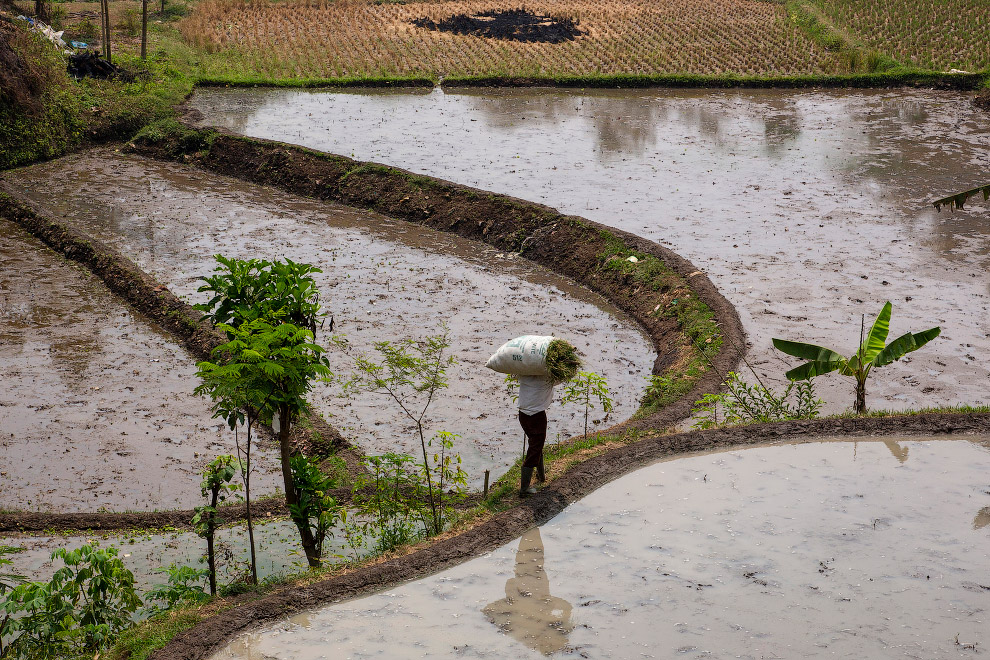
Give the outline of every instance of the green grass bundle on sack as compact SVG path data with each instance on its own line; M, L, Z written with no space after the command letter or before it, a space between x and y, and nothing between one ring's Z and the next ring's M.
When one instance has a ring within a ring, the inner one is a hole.
M537 336L525 335L506 342L486 363L486 367L497 372L519 376L544 376L555 385L571 380L577 373L581 366L581 361L574 346L567 341L550 336Z

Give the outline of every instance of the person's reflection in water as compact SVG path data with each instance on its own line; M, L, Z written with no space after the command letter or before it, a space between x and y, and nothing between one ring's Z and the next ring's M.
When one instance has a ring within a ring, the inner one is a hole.
M533 528L521 538L516 556L515 577L508 579L505 588L506 597L485 607L483 611L492 623L522 643L545 655L549 655L565 648L568 641L567 637L573 628L570 620L572 605L565 600L551 595L549 581L544 568L544 549L539 528Z

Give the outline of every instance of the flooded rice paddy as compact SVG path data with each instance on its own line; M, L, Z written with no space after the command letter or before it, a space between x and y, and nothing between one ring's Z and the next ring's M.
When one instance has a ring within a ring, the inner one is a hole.
M12 561L11 569L31 580L47 581L62 564L50 561L52 552L59 548L75 549L85 544L98 544L102 547L116 547L123 564L134 574L136 587L143 592L155 585L167 582L167 577L159 569L172 565L205 568L206 541L193 532L151 530L139 532L58 536L30 535L0 535L0 543L21 550L6 557ZM259 579L305 570L307 562L299 546L297 528L289 520L256 520L254 530ZM246 524L240 524L219 529L216 534L219 585L243 579L248 570L249 544ZM324 548L327 557L353 555L338 529L335 536L326 540Z
M0 220L0 361L4 381L0 393L0 508L50 512L148 510L190 507L200 502L200 471L215 454L233 452L231 435L212 416L207 403L191 393L195 370L193 357L150 322L115 298L91 272L62 258L8 220ZM254 492L271 492L278 481L276 455L260 451Z
M445 572L374 595L308 612L234 640L213 660L433 657L484 658L808 658L969 658L986 646L990 629L990 437L945 440L922 438L849 441L841 439L704 454L655 464L605 486L511 544Z
M772 351L771 337L802 339L852 352L857 342L861 314L874 315L887 299L894 302L892 336L941 324L944 334L919 352L878 372L869 387L868 406L892 409L962 403L988 403L987 370L981 356L990 351L987 267L990 263L990 232L982 199L964 211L935 213L930 200L981 183L990 166L990 119L973 105L969 94L906 89L862 91L714 90L576 90L352 91L342 92L200 89L190 103L206 117L202 123L400 167L539 202L656 240L696 263L739 310L749 336L751 362L778 382L792 361ZM833 374L815 381L830 413L852 407L852 386Z
M428 337L447 325L457 363L449 372L450 387L431 408L428 428L460 434L456 446L473 485L480 486L487 468L496 476L521 453L521 433L501 376L482 367L501 343L521 334L553 334L571 340L585 356L586 368L606 376L617 405L609 421L626 420L637 408L655 357L648 339L631 320L595 294L511 254L501 253L482 244L365 212L291 196L281 192L181 166L97 150L6 174L8 189L42 209L110 243L189 302L204 302L208 295L197 293L200 278L213 270L215 253L244 258L287 258L319 266L324 272L317 277L323 307L333 315L335 332L349 340L350 350L330 349L331 369L346 376L358 354L371 351L375 341ZM344 398L337 387L319 386L311 397L319 411L368 452L419 452L418 443L399 409L378 395L362 394ZM550 416L549 441L583 432L583 412L554 404ZM187 390L195 386L190 365Z

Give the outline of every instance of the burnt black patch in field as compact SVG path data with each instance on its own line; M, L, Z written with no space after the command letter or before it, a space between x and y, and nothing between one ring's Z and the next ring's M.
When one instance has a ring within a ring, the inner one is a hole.
M557 18L546 15L535 14L525 9L510 9L508 10L492 10L473 15L459 14L451 16L438 22L428 18L418 18L411 22L418 27L450 33L527 42L558 43L572 40L583 33L572 18Z

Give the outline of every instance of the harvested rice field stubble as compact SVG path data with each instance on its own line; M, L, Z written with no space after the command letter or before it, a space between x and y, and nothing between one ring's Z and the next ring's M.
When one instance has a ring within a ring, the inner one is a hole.
M947 71L953 68L974 72L990 68L990 26L988 20L990 5L987 0L820 0L825 13L840 27L852 33L868 47L880 51L904 65Z
M632 0L545 2L527 3L525 8L533 14L572 19L584 34L560 43L534 43L447 33L413 26L418 18L439 22L459 13L471 16L486 12L518 8L517 4L484 1L393 4L358 1L323 4L290 1L276 3L235 0L204 0L179 26L186 41L215 54L202 60L202 75L207 79L235 80L262 77L270 79L399 76L555 76L609 74L832 74L844 72L838 56L811 40L787 18L783 4L742 0L673 0L661 3Z

